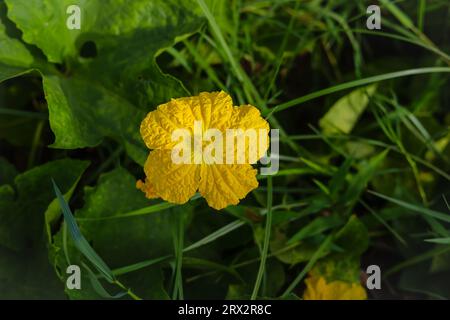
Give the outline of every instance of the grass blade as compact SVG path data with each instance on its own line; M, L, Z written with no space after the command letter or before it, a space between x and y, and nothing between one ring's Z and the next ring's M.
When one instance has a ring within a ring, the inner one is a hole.
M63 213L64 219L67 223L68 229L71 235L75 245L80 251L98 270L110 283L114 283L115 278L111 270L89 244L88 242L81 233L78 227L71 211L69 207L60 190L52 178L53 187Z
M307 273L313 267L316 262L322 255L325 250L331 245L331 240L332 242L333 235L329 235L324 241L314 254L300 273L294 280L281 296L283 298L288 296L297 286Z
M407 209L420 213L430 216L443 221L448 222L450 223L450 215L446 214L436 211L423 207L405 202L405 201L400 200L378 193L374 191L369 190L368 192L378 197L388 201L396 204Z
M219 229L189 246L183 249L183 253L188 252L212 242L234 230L239 228L245 224L245 222L237 220ZM143 261L127 266L116 269L113 270L113 274L117 276L139 270L146 267L168 260L173 259L173 255L168 255L150 260Z
M102 217L90 218L76 218L77 221L95 221L108 220L125 218L144 215L148 214L155 213L177 206L177 204L166 202L162 202L157 204L152 205L125 213L121 213L113 216ZM192 201L201 198L200 194L196 194L189 200Z
M251 296L251 300L255 300L258 294L263 276L265 274L266 262L268 254L270 239L272 224L272 203L273 199L272 186L272 178L273 177L269 176L267 182L267 210L265 232L264 241L262 250L261 255L261 260L254 288Z
M183 250L183 252L187 252L193 250L197 248L205 245L209 243L238 228L239 228L245 224L245 223L246 222L237 220L221 228L207 236L187 247Z
M333 93L352 88L356 87L370 84L378 82L407 76L431 73L446 73L450 72L450 68L444 67L431 67L427 68L410 69L394 72L370 77L344 83L314 92L306 95L281 104L274 107L275 108L270 109L266 118L269 118L273 114L308 101Z
M126 295L128 293L126 292L120 292L114 295L111 295L102 285L95 274L94 273L87 265L83 263L83 266L88 272L89 279L93 288L99 296L100 296L107 299L117 299L122 297Z
M450 244L450 238L436 238L434 239L426 239L425 241L427 242L439 244Z

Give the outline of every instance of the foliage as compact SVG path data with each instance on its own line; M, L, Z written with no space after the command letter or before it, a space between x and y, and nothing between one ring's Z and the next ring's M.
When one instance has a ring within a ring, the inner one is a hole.
M368 1L146 0L0 0L0 298L69 299L297 298L302 297L309 279L321 279L320 288L332 283L340 288L364 286L366 267L374 263L382 268L382 290L367 290L368 298L450 298L449 287L445 281L450 275L450 114L448 17L449 1L382 1L382 30L368 30L365 25ZM280 128L280 169L273 177L257 176L259 186L237 205L217 211L196 195L184 206L147 198L136 187L136 181L144 178L143 166L148 153L138 129L146 114L170 99L221 90L231 94L235 105L251 104L257 107L273 128ZM82 267L82 290L68 290L66 268L73 263ZM80 5L82 29L70 31L66 26L68 5Z

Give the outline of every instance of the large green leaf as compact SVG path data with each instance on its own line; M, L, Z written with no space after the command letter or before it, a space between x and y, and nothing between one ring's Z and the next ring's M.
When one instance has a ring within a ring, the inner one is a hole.
M172 244L170 219L170 212L166 211L149 215L131 217L124 219L83 220L79 218L106 218L147 206L151 203L135 186L135 178L124 169L120 168L101 176L96 187L85 187L85 204L83 208L75 212L75 217L79 219L78 224L80 230L84 237L88 240L92 247L111 269L118 268L165 255L172 254ZM119 280L129 287L139 296L143 298L163 298L167 297L162 285L163 277L159 266L153 266L128 274L119 276ZM54 244L50 251L50 256L61 279L65 281L67 275L63 272L69 264L76 264L81 267L83 262L87 262L75 246L63 223L63 226L54 238ZM89 279L89 273L82 268L82 290L65 290L70 298L99 298ZM110 292L118 291L117 287L111 288ZM67 241L67 246L64 250L64 237Z
M97 145L105 137L111 137L125 144L130 156L139 163L143 165L146 150L138 134L140 123L146 112L162 102L188 94L178 80L161 73L155 61L155 57L161 49L172 45L178 37L196 31L203 21L198 12L198 7L190 0L177 1L173 0L136 1L110 0L73 1L69 0L7 0L8 16L22 31L24 40L39 47L51 62L62 64L64 70L60 73L48 68L40 69L44 79L43 83L50 114L50 125L56 137L53 147L64 148L78 148ZM81 30L69 30L65 24L69 15L65 12L70 5L78 5L81 10ZM91 53L88 57L83 53L87 50Z
M63 148L79 148L98 145L104 136L114 137L124 145L132 158L142 164L148 152L144 147L139 132L139 124L145 115L144 111L137 108L125 99L111 91L107 91L104 87L93 82L88 86L83 78L65 78L53 75L44 76L44 88L50 111L50 119L51 127L56 136L56 140L53 146Z
M16 39L9 37L6 31L6 28L0 17L0 82L19 75L24 73L28 71L33 63L34 59L23 43ZM3 11L3 4L0 3L0 11Z
M71 190L87 166L87 162L67 159L55 161L32 169L15 177L15 186L6 185L0 186L0 289L0 298L63 298L63 289L51 269L48 259L46 247L47 243L45 235L45 213L50 203L54 200L55 196L52 189L51 178L58 182L64 195Z
M15 22L23 32L23 39L28 43L37 45L46 55L50 62L62 63L70 59L77 59L82 45L88 40L96 43L99 55L102 59L101 64L108 64L117 71L123 67L134 68L136 62L132 58L150 61L153 54L163 46L170 44L175 36L190 32L193 24L197 25L194 2L187 0L180 1L166 0L138 0L132 1L122 0L6 0L8 7L8 17ZM81 9L80 29L69 29L66 24L70 15L66 10L73 5L77 5ZM108 50L116 46L120 47L112 51ZM108 59L118 59L113 61Z

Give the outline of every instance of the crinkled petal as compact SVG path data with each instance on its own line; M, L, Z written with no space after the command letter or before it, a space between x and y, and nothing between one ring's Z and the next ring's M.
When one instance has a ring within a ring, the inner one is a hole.
M229 122L233 109L232 98L226 93L222 91L220 92L201 92L198 96L173 99L169 102L158 106L157 110L150 112L142 122L140 129L141 135L147 147L151 149L170 149L177 143L172 141L172 133L177 129L187 129L192 131L194 126L194 121L201 121L203 129L210 128L224 128L225 124Z
M194 118L191 110L188 104L182 102L184 98L174 99L167 103L161 105L155 110L147 114L146 118L142 122L140 128L141 135L147 147L151 149L170 149L177 143L172 141L172 133L177 129L184 129L182 128L190 129L193 125L195 119Z
M238 107L234 107L230 122L227 128L234 129L240 129L245 132L247 130L255 130L256 134L256 140L253 145L256 145L257 149L256 150L257 154L255 162L260 159L264 155L267 150L269 146L269 133L270 127L267 121L263 119L259 110L255 107L251 105L245 105ZM246 163L253 163L253 161L249 161L249 157L247 153L245 156ZM246 152L248 153L249 149L249 142L246 142Z
M364 288L358 283L349 283L341 281L334 281L327 283L324 277L320 277L310 276L305 280L306 288L303 297L306 300L362 300L367 299L367 294Z
M232 123L230 124L230 128L241 128L246 129L250 128L257 129L264 129L269 130L269 126L268 122L264 119L262 117L259 109L251 105L244 105L233 108L232 119Z
M233 105L232 98L226 93L222 91L218 92L202 92L197 96L190 99L192 111L197 121L202 121L203 129L216 129L223 130L228 123L233 111Z
M256 177L256 169L253 169L251 165L247 164L217 165L202 165L201 170L201 177L199 191L203 197L207 200L208 205L213 208L219 210L231 205L236 205L242 199L252 190L259 186Z
M158 196L167 201L173 203L182 204L186 202L194 195L198 188L200 180L200 166L192 164L175 164L172 162L170 150L153 150L149 155L145 164L144 169L148 183L150 183L154 191Z

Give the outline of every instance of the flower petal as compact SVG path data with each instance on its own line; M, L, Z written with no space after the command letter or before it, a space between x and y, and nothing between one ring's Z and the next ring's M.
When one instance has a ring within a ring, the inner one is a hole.
M362 300L367 299L367 294L364 288L358 283L349 283L342 281L335 281L327 282L324 277L309 276L305 281L306 287L303 297L304 300Z
M269 138L261 141L265 141L261 144L260 139L266 138L261 136L261 132L265 136L269 134L270 127L267 121L263 119L259 110L255 107L251 105L244 105L242 106L233 108L233 112L231 117L231 121L228 128L233 129L240 129L244 131L251 129L256 130L256 140L255 144L257 148L257 160L261 158L265 153L269 146ZM245 155L246 163L253 163L255 162L249 161L249 157L248 154ZM246 141L246 152L249 153L249 146Z
M147 183L150 183L155 193L163 199L172 203L182 204L186 202L194 195L198 188L200 180L200 166L192 164L174 164L171 158L171 150L155 150L150 153L144 166L144 170L147 177Z
M185 129L193 131L194 121L202 121L202 125L204 129L211 128L224 128L226 123L228 123L233 109L232 98L226 93L222 91L220 92L201 92L198 96L173 99L169 102L158 106L157 110L150 112L142 122L140 129L141 135L147 147L151 149L170 149L177 143L170 140L175 129Z
M244 105L233 108L232 119L232 123L230 124L230 128L238 128L247 129L251 128L256 129L264 129L269 130L269 126L268 122L264 119L262 117L259 109L251 105Z
M256 178L256 169L253 169L251 165L247 164L234 164L230 165L225 164L221 165L201 165L201 177L199 191L204 198L206 199L209 206L218 210L222 209L228 206L238 204L240 199L242 199L252 190L258 186L258 182Z
M230 117L232 116L233 108L233 104L232 99L226 92L221 91L219 92L211 92L213 93L204 92L200 93L195 102L192 106L194 114L197 120L203 121L203 125L204 129L215 129L224 130L229 122Z
M184 101L191 98L181 98L179 99L174 99L167 103L161 105L155 110L147 114L146 118L142 122L140 128L141 135L147 147L151 149L170 149L177 143L172 141L172 134L176 129L183 128L188 129L192 127L195 119L194 118L190 106Z

